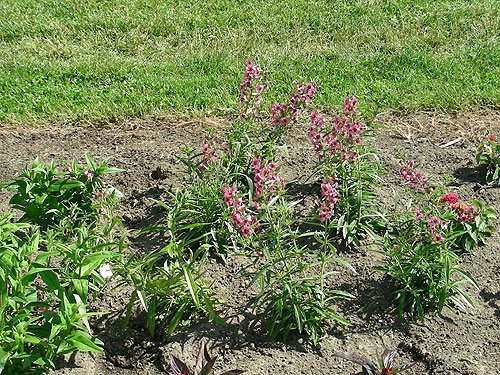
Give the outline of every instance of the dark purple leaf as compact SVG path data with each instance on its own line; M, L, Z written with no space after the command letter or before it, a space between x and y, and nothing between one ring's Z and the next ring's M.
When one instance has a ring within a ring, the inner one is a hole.
M215 358L210 359L197 375L206 375L210 374L211 371L217 357L213 357Z
M205 367L206 363L210 361L211 359L204 341L203 343L203 340L200 346L196 360L194 371L194 375L199 375L202 370Z
M408 362L410 363L406 363L401 366L398 366L398 370L397 371L398 373L408 369L415 365L418 362Z
M384 368L391 368L394 366L392 366L394 359L397 354L397 351L395 350L384 349L384 350L381 357L383 364Z
M368 371L369 371L373 374L377 374L378 372L376 367L372 364L368 358L356 354L345 352L336 352L332 355L341 358L360 364L363 368L363 372Z
M231 370L227 371L221 374L222 375L238 375L246 371L244 370Z
M191 371L189 369L186 364L174 356L172 354L170 357L170 366L169 375L191 375Z

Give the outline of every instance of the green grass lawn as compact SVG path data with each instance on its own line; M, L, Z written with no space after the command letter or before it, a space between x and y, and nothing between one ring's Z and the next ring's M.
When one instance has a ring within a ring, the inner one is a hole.
M285 0L203 0L11 0L0 2L0 123L21 122L100 123L132 117L174 115L223 115L236 104L245 61L250 57L257 60L269 74L270 88L268 100L279 101L286 97L293 79L316 82L318 93L314 106L325 111L339 106L344 96L354 94L359 97L362 109L371 115L384 111L410 111L432 109L445 111L492 108L500 109L500 0L444 0L438 1L404 0Z

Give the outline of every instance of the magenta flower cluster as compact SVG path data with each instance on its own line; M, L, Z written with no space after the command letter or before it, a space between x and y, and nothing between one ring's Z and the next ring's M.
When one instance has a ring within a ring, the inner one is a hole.
M222 188L224 201L226 205L228 210L231 212L232 222L237 228L239 228L242 234L246 239L248 235L253 233L255 229L259 227L259 223L257 217L249 215L246 215L246 208L242 204L242 199L238 197L237 192L237 188L234 184L229 190L225 184Z
M93 180L91 179L94 177L94 173L93 170L90 169L86 171L85 170L84 174L86 177L87 181Z
M414 168L414 160L404 162L399 162L401 167L400 171L403 177L409 184L410 188L420 191L424 192L428 192L428 186L421 172Z
M356 162L358 155L355 146L361 145L362 141L361 137L367 126L357 118L357 99L353 96L345 98L344 105L344 115L340 117L338 116L331 122L326 122L322 114L318 113L312 112L311 117L311 124L309 133L315 152L321 159L325 158L328 153L343 160L347 160L350 162Z
M215 159L216 147L215 141L212 141L210 145L209 144L207 140L208 139L204 139L202 149L202 160L201 169L203 172L207 170L209 166L214 160Z
M468 204L462 203L454 203L450 205L450 207L458 216L458 220L462 222L467 222L474 223L475 219L478 214L475 207L471 206L466 205Z
M459 200L457 196L453 193L449 193L444 196L438 197L434 200L437 202L442 203L447 203L454 204L458 202Z
M473 223L477 215L476 208L459 201L458 197L453 193L449 193L444 196L437 197L435 201L439 203L445 203L450 209L456 213L459 221L464 222L469 222Z
M440 227L442 230L446 230L447 224L438 217L428 215L425 220L429 228L430 234L433 238L434 242L439 243L443 241L444 237L436 230ZM416 221L424 220L424 216L419 208L415 207L414 209L416 217L415 218Z
M299 83L295 81L293 83L297 85L297 90L292 93L289 101L284 104L271 104L271 119L273 124L288 128L291 122L296 122L300 120L300 114L302 110L308 107L309 101L314 98L316 91L316 86L311 83Z
M444 239L440 233L436 229L439 225L444 231L447 227L445 222L441 221L441 219L435 216L433 216L427 219L430 231L430 233L436 243L441 243Z
M338 193L337 188L339 183L333 181L337 179L335 175L332 177L326 177L321 185L321 191L322 199L317 201L318 209L318 213L322 222L334 216L334 211Z
M254 198L254 204L256 208L260 207L262 203L269 203L273 198L275 193L280 191L285 187L283 177L278 176L279 164L271 162L268 160L263 161L259 158L256 157L252 159L251 165L255 172L253 181L255 189Z
M257 116L259 106L260 107L262 99L262 92L268 88L265 83L266 77L262 74L262 70L260 64L254 65L253 62L249 59L246 64L246 68L244 76L244 80L240 85L240 101L238 105L242 111L247 107L245 111L240 114L240 117L244 119L248 119L250 114L252 122Z

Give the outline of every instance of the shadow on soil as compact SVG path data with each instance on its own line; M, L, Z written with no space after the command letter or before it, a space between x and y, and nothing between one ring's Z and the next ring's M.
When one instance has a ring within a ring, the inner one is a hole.
M453 176L461 182L472 183L483 185L486 178L486 168L483 166L477 166L473 167L460 167L454 170Z
M495 309L494 315L498 318L500 319L500 292L494 293L490 293L482 291L481 290L480 295L488 304L490 306Z

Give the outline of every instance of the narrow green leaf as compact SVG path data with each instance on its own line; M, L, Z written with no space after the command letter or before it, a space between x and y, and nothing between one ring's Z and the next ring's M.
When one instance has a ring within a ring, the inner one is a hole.
M156 296L153 296L150 300L147 311L147 326L150 334L153 338L155 337L156 321L156 311L157 305L156 300Z
M2 373L9 358L10 354L2 349L2 347L0 347L0 374Z
M191 295L194 303L197 308L201 308L200 302L197 293L197 288L190 271L185 265L182 265L182 269L183 269L187 285Z
M103 353L103 349L99 346L104 344L98 339L91 336L87 333L79 330L73 330L67 337L65 341L69 343L73 346L80 351L87 351L99 353Z
M175 330L179 322L182 317L183 313L186 308L188 303L186 301L185 303L181 305L181 306L174 316L170 322L169 327L167 334L167 338L170 337Z
M137 292L138 291L134 290L128 303L126 308L123 326L124 331L128 326L129 321L131 316L131 312L136 299L137 299Z

